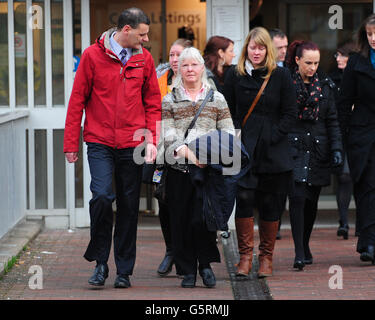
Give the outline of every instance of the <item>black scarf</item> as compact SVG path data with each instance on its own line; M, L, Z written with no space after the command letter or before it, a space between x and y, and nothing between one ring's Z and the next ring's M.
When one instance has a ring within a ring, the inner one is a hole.
M312 76L310 83L306 86L297 68L292 73L292 77L296 90L297 97L298 117L301 120L305 120L314 121L318 120L319 108L319 101L322 97L321 92L321 88L319 80L316 72L313 77Z

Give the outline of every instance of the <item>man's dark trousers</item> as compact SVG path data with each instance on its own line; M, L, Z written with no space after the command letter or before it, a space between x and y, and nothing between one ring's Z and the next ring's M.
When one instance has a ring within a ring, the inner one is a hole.
M142 166L134 163L133 156L134 148L114 149L108 146L96 143L87 143L88 149L87 153L91 176L91 182L90 187L93 197L90 201L90 231L91 239L84 256L89 261L96 261L99 263L106 263L109 257L112 239L113 220L112 203L116 197L116 204L117 208L114 235L114 254L117 270L117 274L128 275L132 274L135 262L136 254L136 242L140 192L142 173ZM116 185L116 196L112 189L112 184L113 172Z

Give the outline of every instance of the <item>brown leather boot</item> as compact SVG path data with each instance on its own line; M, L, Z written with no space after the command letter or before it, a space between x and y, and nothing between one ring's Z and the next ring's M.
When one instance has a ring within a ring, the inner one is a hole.
M259 251L258 260L259 258L259 264L258 277L262 278L263 277L272 276L272 260L274 247L276 239L276 235L278 230L279 221L270 222L261 220L259 220L259 234L260 238Z
M238 243L238 247L240 256L240 262L236 265L237 269L236 276L247 276L251 270L252 266L253 251L254 245L254 217L248 218L235 218L236 231Z

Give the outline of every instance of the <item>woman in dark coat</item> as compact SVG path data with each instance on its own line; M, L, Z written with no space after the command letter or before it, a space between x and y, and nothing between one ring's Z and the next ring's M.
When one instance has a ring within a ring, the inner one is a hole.
M358 225L360 229L360 233L357 245L357 251L361 254L360 259L363 261L371 261L375 263L374 253L375 239L375 16L373 13L363 22L357 34L358 47L360 51L350 57L344 73L341 88L341 92L338 104L341 127L346 141L349 166L353 183L353 191L356 202Z
M235 221L240 257L240 261L237 267L237 276L247 276L251 269L254 244L254 225L253 208L258 208L260 218L258 223L260 239L259 250L259 266L258 277L272 276L272 258L280 215L284 208L281 195L286 192L292 184L292 160L289 150L287 135L297 115L295 93L288 68L276 67L275 52L272 41L266 29L258 27L251 30L245 41L237 66L233 66L228 72L224 85L224 94L231 112L235 127L241 130L241 139L252 161L252 168L238 183L236 202ZM270 79L256 106L247 121L242 128L242 122L265 79Z
M305 265L312 263L312 255L309 248L309 241L316 215L319 196L322 187L330 184L331 165L336 166L342 165L342 144L334 98L334 83L329 78L318 76L317 71L320 59L320 50L314 42L296 40L288 47L288 66L291 72L297 98L298 119L292 124L292 129L289 133L289 140L294 163L293 173L295 182L293 191L289 196L289 208L293 239L295 246L295 258L293 267L302 270Z
M337 236L341 236L345 239L348 239L349 234L348 211L351 199L353 186L350 175L349 167L345 150L345 144L344 146L344 164L340 169L335 172L337 185L336 196L336 200L339 213L339 226L337 230ZM350 55L355 52L355 43L351 41L347 41L340 45L339 45L334 56L337 62L337 66L332 73L328 76L334 81L335 85L334 91L335 101L337 103L340 90L343 73L346 67Z

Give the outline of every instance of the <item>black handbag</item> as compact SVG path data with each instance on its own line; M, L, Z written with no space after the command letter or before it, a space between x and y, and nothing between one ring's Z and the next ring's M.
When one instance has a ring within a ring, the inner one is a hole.
M165 203L166 203L166 183L167 175L168 169L169 171L168 165L164 165L163 171L160 178L160 182L156 184L156 187L154 191L154 195L160 202ZM185 133L184 137L186 138L188 134L189 130L191 130L194 126L196 121L204 107L208 101L212 96L214 93L213 89L210 89L208 93L198 110Z

